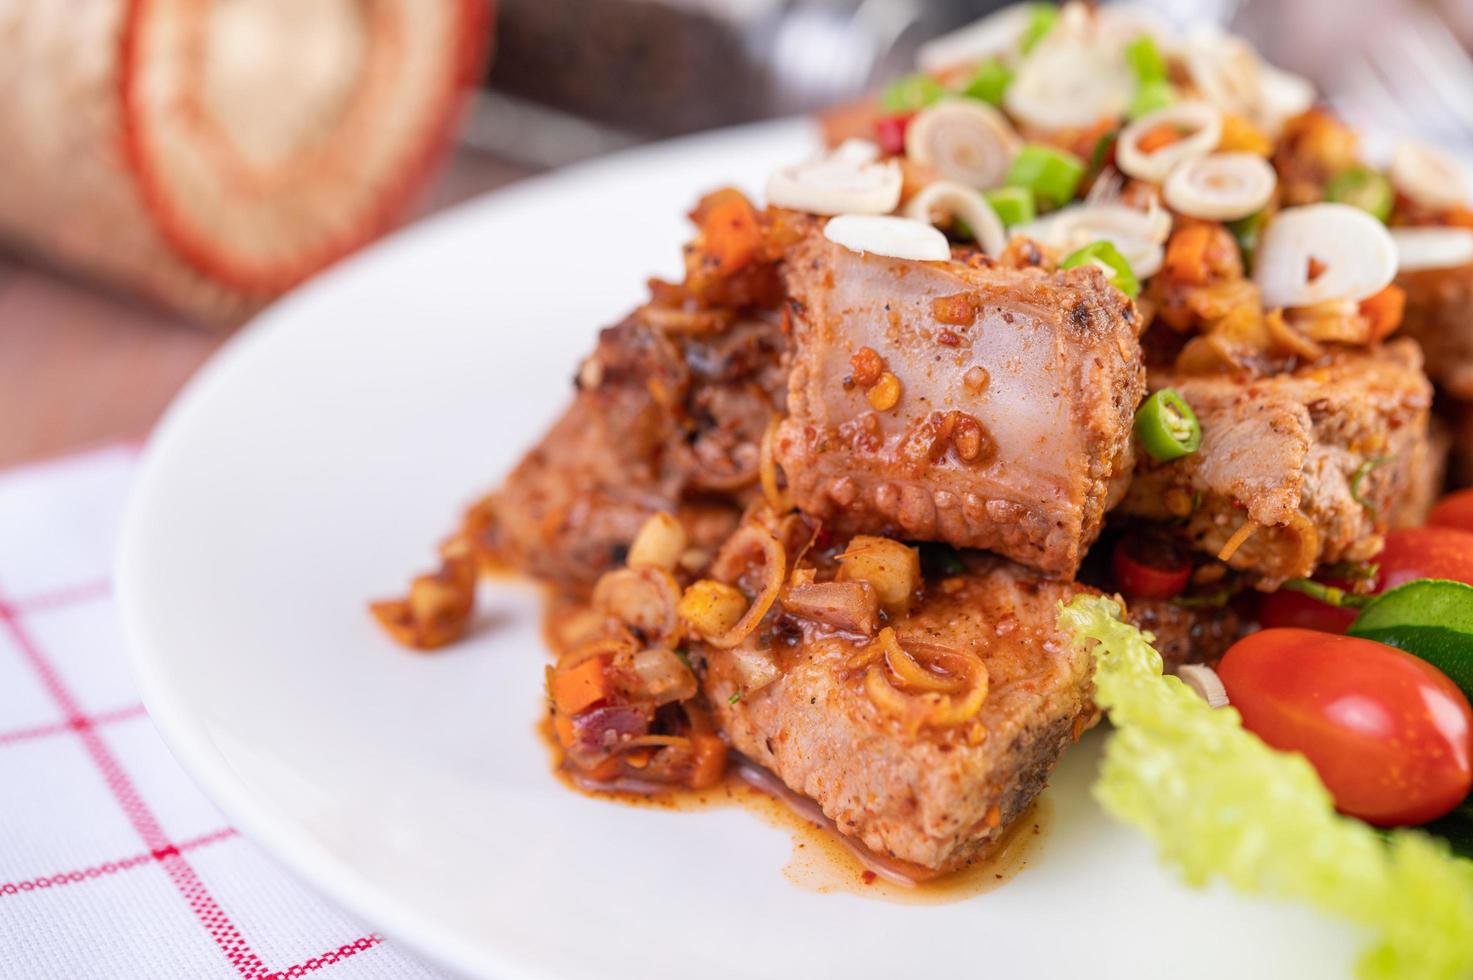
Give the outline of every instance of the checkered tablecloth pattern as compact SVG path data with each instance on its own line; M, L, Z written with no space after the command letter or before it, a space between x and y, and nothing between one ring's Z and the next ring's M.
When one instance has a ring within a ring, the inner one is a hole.
M309 976L347 980L412 980L439 976L317 896L234 831L180 770L147 718L129 676L109 578L117 529L137 460L138 446L120 444L0 473L0 977L4 980L68 980L145 978L201 980L271 980Z

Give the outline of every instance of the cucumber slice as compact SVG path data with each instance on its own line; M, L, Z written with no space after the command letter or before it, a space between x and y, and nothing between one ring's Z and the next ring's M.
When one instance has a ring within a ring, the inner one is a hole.
M1404 650L1427 661L1447 675L1463 692L1473 698L1473 586L1449 580L1420 579L1386 591L1364 607L1348 631L1350 635L1373 640Z

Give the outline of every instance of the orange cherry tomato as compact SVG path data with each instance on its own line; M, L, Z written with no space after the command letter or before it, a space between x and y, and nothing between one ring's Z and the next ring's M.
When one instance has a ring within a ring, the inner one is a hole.
M1372 591L1379 592L1419 578L1442 578L1473 584L1473 531L1443 526L1400 529L1387 533L1384 550L1373 560L1380 568ZM1337 633L1344 633L1355 617L1355 610L1337 608L1288 589L1265 596L1260 606L1259 621L1265 628L1305 628ZM1326 584L1348 589L1348 582L1331 580ZM1473 527L1473 496L1466 506ZM1441 506L1460 494L1453 494L1437 506Z
M1427 519L1429 525L1455 528L1473 533L1473 487L1445 495L1432 509Z
M1299 629L1265 629L1236 643L1216 668L1233 706L1242 715L1244 726L1275 748L1302 753L1313 764L1341 811L1381 826L1422 824L1443 815L1459 804L1473 786L1473 713L1466 698L1445 674L1411 654L1368 640Z

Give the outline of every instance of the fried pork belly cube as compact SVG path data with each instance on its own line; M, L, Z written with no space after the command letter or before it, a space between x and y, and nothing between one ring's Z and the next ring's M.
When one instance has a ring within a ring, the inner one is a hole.
M1456 399L1473 400L1473 263L1459 267L1402 273L1396 281L1407 293L1400 335L1411 337L1421 345L1425 355L1427 373L1442 390Z
M787 587L775 622L728 649L697 643L691 655L704 665L704 690L732 747L820 806L841 832L880 856L939 872L960 867L980 855L1037 796L1062 752L1093 719L1090 658L1056 629L1057 604L1086 588L1039 578L1038 573L996 558L973 559L967 572L926 583L886 614L886 574ZM908 548L887 539L855 538L845 554L866 551L875 569L888 565L875 549Z
M733 319L724 312L704 313L712 322L668 324L662 311L645 308L602 333L596 350L579 368L573 404L485 502L490 517L483 543L496 560L578 594L586 592L602 573L618 565L645 520L656 511L678 511L694 545L714 548L729 533L757 482L759 443L776 406L782 405L784 377L779 361L783 343L774 318Z
M1392 528L1414 527L1424 524L1432 507L1444 491L1453 444L1453 431L1445 420L1434 413L1430 418L1427 439L1412 448L1408 490L1389 514L1389 523Z
M1135 306L1092 266L1057 273L989 267L985 261L916 262L855 253L811 232L789 255L784 268L793 313L787 415L778 431L774 449L796 505L840 534L875 533L988 549L1051 574L1071 575L1131 477L1131 417L1145 389Z
M1431 390L1417 345L1403 339L1372 350L1343 350L1314 365L1280 375L1249 379L1224 374L1188 375L1152 372L1152 388L1174 387L1194 410L1204 433L1198 451L1165 464L1139 454L1133 483L1120 509L1125 514L1169 523L1195 547L1221 557L1233 567L1256 575L1258 588L1273 589L1287 579L1310 574L1319 563L1370 560L1380 549L1384 529L1415 489L1419 456L1426 451Z
M1127 619L1133 625L1154 635L1153 645L1162 657L1165 670L1170 673L1183 664L1198 663L1215 664L1246 631L1246 625L1240 615L1231 605L1211 606L1187 606L1169 599L1130 598Z

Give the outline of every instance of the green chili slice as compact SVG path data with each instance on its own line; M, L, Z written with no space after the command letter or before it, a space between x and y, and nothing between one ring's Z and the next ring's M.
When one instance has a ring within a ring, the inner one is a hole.
M1157 461L1165 462L1191 454L1200 447L1202 436L1201 426L1194 413L1179 393L1169 387L1154 392L1142 405L1135 415L1134 432L1147 452Z
M888 113L897 114L913 112L939 101L946 93L945 88L933 78L923 73L916 73L896 80L882 91L880 99L882 108Z
M1027 187L1003 187L983 193L985 198L991 206L1004 226L1009 227L1034 221L1036 213L1032 192Z
M1085 163L1073 155L1043 144L1027 144L1017 154L1009 170L1007 185L1030 189L1039 208L1059 207L1073 198L1085 171Z
M1128 262L1120 253L1112 243L1106 240L1100 240L1091 243L1066 256L1060 264L1062 270L1090 264L1097 264L1103 267L1112 285L1133 298L1139 294L1139 282Z
M962 90L962 95L989 103L995 106L1000 106L1007 88L1013 80L1014 72L999 59L994 57L985 60L978 65L974 73Z
M1382 174L1368 167L1357 165L1341 171L1331 178L1325 188L1325 197L1328 201L1347 204L1360 208L1384 223L1389 219L1395 199L1389 180Z

